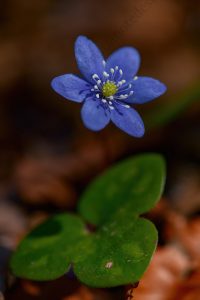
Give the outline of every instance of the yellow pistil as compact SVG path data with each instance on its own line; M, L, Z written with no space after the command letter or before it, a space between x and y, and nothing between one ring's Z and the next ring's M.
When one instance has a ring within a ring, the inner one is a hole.
M108 81L103 85L102 92L104 97L109 97L114 95L117 91L117 87L115 83L110 81Z

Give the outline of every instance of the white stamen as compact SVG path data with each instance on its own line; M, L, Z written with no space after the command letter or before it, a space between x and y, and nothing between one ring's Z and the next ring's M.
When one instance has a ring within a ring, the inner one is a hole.
M133 80L137 80L138 78L138 76L135 76Z
M122 80L118 82L117 86L121 86L122 84L126 83L126 80Z
M97 89L98 91L98 86L96 85L95 84L94 89Z
M99 86L101 84L101 80L98 80L97 83Z
M103 104L104 103L107 103L107 100L106 99L102 99Z
M126 107L124 108L130 108L130 105L126 105L128 104L122 106Z
M98 94L96 94L96 98L100 98L100 95Z
M112 68L111 67L110 71L113 75L114 72L114 69Z
M116 65L115 70L118 70L120 68L117 66Z
M114 110L114 107L113 106L109 106L110 109L113 110Z
M126 94L122 95L120 95L119 98L121 99L125 99L129 96Z
M130 91L129 96L133 95L134 92L132 91Z
M114 104L110 101L109 100L109 105L113 106L111 105Z
M121 93L126 91L132 87L132 84L128 84L128 87L127 85L122 88L121 85L124 83L121 81L119 81L119 86L118 84L119 90L120 94ZM132 96L132 91L131 94Z
M121 68L119 71L120 75L123 75L123 72Z
M104 60L103 59L102 63L105 68L106 65L106 61Z
M105 77L109 77L109 74L108 73L104 71L103 74Z
M112 96L107 97L111 100L113 100L115 98Z
M96 74L95 74L91 77L94 79L96 79L100 77Z

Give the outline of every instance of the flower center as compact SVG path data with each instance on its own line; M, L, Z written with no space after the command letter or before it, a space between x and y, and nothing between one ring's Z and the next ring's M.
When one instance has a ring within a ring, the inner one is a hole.
M114 82L108 81L103 85L102 90L102 92L104 97L108 97L112 96L116 93L118 89L116 84Z

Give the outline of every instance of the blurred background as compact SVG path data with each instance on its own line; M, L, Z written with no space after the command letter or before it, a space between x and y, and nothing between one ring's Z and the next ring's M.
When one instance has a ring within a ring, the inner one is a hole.
M149 215L156 224L160 235L160 245L151 266L139 286L134 292L136 300L183 300L200 300L200 163L200 104L200 2L196 0L126 0L122 1L62 0L6 0L1 0L0 6L0 171L0 299L56 299L61 300L126 299L124 288L105 290L93 290L81 285L74 279L62 278L52 283L39 283L16 279L9 273L8 262L10 255L25 233L53 213L68 210L76 211L76 204L79 196L85 187L95 176L118 160L139 152L154 151L162 153L167 161L168 174L165 195L158 207ZM65 100L55 93L50 86L51 78L66 73L78 73L74 55L73 44L79 34L85 35L94 40L106 56L118 47L126 45L134 46L140 51L142 59L140 74L154 77L164 82L168 87L167 93L153 102L146 105L136 107L144 119L146 127L146 133L143 139L134 139L111 125L99 133L92 133L84 127L80 118L80 105Z

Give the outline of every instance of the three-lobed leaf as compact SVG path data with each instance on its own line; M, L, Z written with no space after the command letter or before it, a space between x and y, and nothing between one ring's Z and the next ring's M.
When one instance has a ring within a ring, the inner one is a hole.
M96 179L87 189L81 199L79 206L80 214L89 222L98 226L95 233L89 233L84 222L77 216L66 214L56 215L31 232L20 244L11 261L11 267L16 276L37 280L50 280L60 277L68 271L71 264L76 275L85 284L96 287L109 287L132 283L139 280L147 267L157 244L157 232L154 225L149 221L138 216L153 207L160 197L162 192L165 178L165 166L162 157L156 154L144 154L127 160L118 164Z

